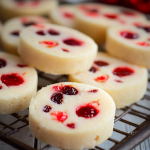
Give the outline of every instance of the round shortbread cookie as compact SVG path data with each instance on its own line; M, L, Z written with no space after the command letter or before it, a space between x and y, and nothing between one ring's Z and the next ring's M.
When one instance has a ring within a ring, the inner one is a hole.
M56 0L1 0L0 3L0 16L1 20L5 21L11 18L24 15L47 15L49 12L50 11L57 6L58 1Z
M48 86L39 91L35 97L32 100L29 107L29 122L30 128L32 132L36 137L42 141L51 145L51 146L58 147L62 149L70 149L74 150L87 148L91 148L105 141L112 134L114 122L115 109L115 105L112 98L104 91L96 87L84 84L78 83L64 82L66 83L60 83Z
M94 39L96 43L101 44L101 43L105 43L106 33L108 28L112 26L120 25L125 24L129 24L134 21L141 20L146 20L145 16L142 14L134 10L129 9L117 6L111 6L99 4L94 4L90 3L92 4L84 4L78 5L76 6L75 15L76 29L88 35Z
M97 87L101 88L110 94L112 97L116 105L116 108L121 108L125 106L129 105L141 99L145 93L146 91L148 74L146 69L138 66L127 63L118 59L112 57L104 53L98 53L97 57L94 62L93 65L89 71L69 76L69 81L73 82L77 82L89 84Z
M128 62L142 66L149 68L150 68L150 42L149 37L150 39L150 35L145 32L145 31L132 26L115 26L117 27L112 27L109 29L108 30L107 35L106 46L106 50L112 55Z
M57 7L50 12L49 17L50 15L50 20L54 23L60 25L71 27L71 28L75 28L75 24L74 11L74 5L64 5Z
M37 73L35 69L30 67L29 67L23 63L19 57L9 54L2 52L0 52L0 97L0 114L9 114L17 112L25 109L29 107L29 104L32 98L35 94L37 90Z
M38 69L47 73L56 74L72 74L87 70L90 68L96 56L97 50L97 46L93 40L89 37L73 29L72 29L65 27L49 24L40 24L42 25L37 25L30 27L27 28L23 30L20 35L20 42L19 51L20 55L24 61L32 66L36 67Z
M18 52L17 52L19 41L19 34L24 28L29 26L32 25L39 23L44 23L49 22L48 20L42 17L38 16L24 16L20 17L14 18L8 21L4 24L3 29L1 34L2 46L4 50L10 53L16 54L17 56Z

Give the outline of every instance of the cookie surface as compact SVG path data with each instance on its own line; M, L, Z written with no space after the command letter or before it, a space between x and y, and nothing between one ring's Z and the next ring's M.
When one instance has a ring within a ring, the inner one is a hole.
M12 19L8 21L4 24L3 29L1 35L2 42L2 46L4 50L10 53L16 54L17 56L18 52L17 52L19 41L19 35L22 30L27 27L31 25L33 25L39 23L44 23L48 22L48 20L42 17L38 16L23 16L21 17L17 17Z
M131 63L149 68L150 68L150 38L150 34L140 28L138 28L130 26L119 26L115 27L111 27L110 30L109 28L107 33L106 48L107 52L114 56Z
M90 4L85 4L77 5L75 11L77 12L75 13L76 29L88 35L94 39L96 43L100 44L105 42L106 34L108 28L112 26L127 24L131 24L131 22L141 20L146 20L145 16L142 14L134 10L129 9L121 7L105 5L103 4L96 4L88 3Z
M113 99L116 105L116 108L121 108L125 106L127 106L141 99L145 93L146 92L147 84L147 80L148 76L147 71L146 69L138 66L127 63L118 59L112 57L104 53L98 53L98 54L93 64L93 65L89 71L69 76L69 81L83 83L95 86L101 88L107 92Z
M45 15L49 13L49 11L50 11L57 6L58 1L56 0L28 0L30 1L26 0L1 0L0 3L0 16L1 20L5 21L11 18L23 15Z
M21 33L20 38L20 42L19 51L20 55L24 61L32 66L36 67L38 69L47 73L56 74L71 74L83 71L84 70L88 70L91 66L95 57L96 57L97 50L97 46L93 40L89 37L75 30L65 27L49 24L40 24L24 29Z
M58 7L57 7L51 11L49 15L50 15L50 20L54 23L60 25L66 26L68 27L75 28L75 23L74 12L75 14L74 10L74 6L72 5L63 5Z
M27 65L23 63L19 57L2 52L0 52L0 97L0 114L8 114L17 112L25 109L29 107L29 104L32 98L35 94L37 89L37 74L35 69L27 66Z
M104 91L100 89L93 86L83 84L66 82L64 83L60 83L48 86L39 91L35 97L31 101L29 109L29 122L30 128L33 134L42 141L51 145L52 146L58 147L62 149L78 149L91 148L105 141L112 133L114 122L115 109L115 105L111 97Z

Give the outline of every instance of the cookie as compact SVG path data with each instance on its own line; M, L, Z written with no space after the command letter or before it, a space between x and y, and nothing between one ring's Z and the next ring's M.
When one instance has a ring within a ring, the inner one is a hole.
M11 19L4 24L3 29L1 35L2 42L2 46L4 50L10 53L18 55L17 54L19 53L17 52L19 41L19 34L24 28L37 23L44 23L48 22L48 20L42 17L38 16L21 16L23 17L19 17Z
M128 63L112 57L107 54L99 52L90 70L88 71L69 76L69 81L83 83L95 86L99 88L101 88L109 94L113 99L116 105L116 108L121 108L125 106L127 106L141 99L145 93L146 92L148 76L147 70L144 68L134 65Z
M150 68L150 39L149 41L150 36L144 30L131 26L117 26L115 27L111 27L110 30L109 28L107 33L106 48L107 52L111 54L111 55L126 61L131 63Z
M19 52L22 59L27 63L34 67L44 72L52 74L72 74L83 71L88 70L91 66L95 57L96 57L97 50L97 46L93 40L89 37L73 29L72 29L65 27L49 24L40 24L30 27L29 27L23 30L20 35L20 41Z
M25 109L29 107L29 104L32 98L35 94L37 89L37 74L35 69L27 66L27 65L23 63L19 57L9 54L2 52L0 52L0 97L0 114L9 114L17 112Z
M79 149L92 148L97 145L105 141L112 134L114 122L115 109L115 105L111 97L103 90L96 87L84 84L78 83L64 82L66 83L60 83L48 86L39 91L32 100L29 107L29 122L30 128L35 137L46 143L52 145L50 146L58 147L62 149L71 149L75 150Z
M134 21L141 20L146 20L145 16L137 11L117 6L110 6L102 4L94 4L90 3L92 4L83 4L77 5L75 11L77 12L75 13L76 29L88 35L94 39L96 43L101 44L101 43L105 43L107 29L112 26L127 24L129 24Z
M69 27L74 28L75 28L75 23L74 12L75 14L74 10L74 6L72 5L63 5L58 7L57 7L50 12L49 17L50 15L50 20L55 24L56 24Z
M4 21L5 21L11 18L24 15L47 15L49 12L50 11L57 6L58 1L56 0L1 0L0 3L0 19Z

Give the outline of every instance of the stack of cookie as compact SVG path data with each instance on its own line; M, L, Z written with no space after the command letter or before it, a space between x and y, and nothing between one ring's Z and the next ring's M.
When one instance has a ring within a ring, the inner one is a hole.
M3 114L17 112L29 107L29 118L30 128L34 135L41 140L53 146L65 149L80 149L91 148L103 142L112 134L114 122L115 109L127 106L141 99L146 91L148 74L146 67L149 68L150 32L150 24L146 19L144 15L136 11L121 7L98 4L83 4L71 6L67 5L56 7L57 3L56 0L50 0L44 1L37 0L30 1L10 0L9 4L2 0L0 9L4 15L7 10L7 15L0 16L2 21L12 18L4 24L1 33L1 45L5 51L18 55L22 58L1 52L0 55L0 94L2 95L0 99L0 113ZM68 75L69 82L59 83L42 88L36 95L37 79L37 74L34 68L46 73L57 75ZM107 53L98 52L98 44L105 44ZM48 23L48 19L38 16L29 16L32 15L44 15L50 15L50 21L54 24Z

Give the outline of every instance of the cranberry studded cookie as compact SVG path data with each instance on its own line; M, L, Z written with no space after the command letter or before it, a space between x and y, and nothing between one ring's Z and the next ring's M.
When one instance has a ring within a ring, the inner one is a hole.
M97 46L93 40L89 37L73 29L56 25L48 24L41 24L33 26L24 29L22 33L21 31L20 38L20 42L19 51L20 55L25 62L31 65L44 72L54 74L72 74L83 71L88 70L91 66L96 56L97 52Z
M19 57L9 54L2 52L0 52L0 114L8 114L13 113L24 110L25 109L29 107L29 104L32 98L35 94L37 90L37 74L35 69L27 66L27 65L23 63Z
M74 6L72 5L63 5L58 7L57 7L50 12L50 20L54 23L60 25L67 26L73 28L75 28L75 21L74 12L75 14L74 10Z
M9 19L17 16L26 15L47 15L49 12L50 11L57 6L58 1L56 0L1 0L0 3L0 18L1 20L5 21Z
M48 86L39 91L32 100L29 107L29 122L30 128L32 132L36 137L42 141L51 145L51 146L58 147L62 149L70 149L75 150L80 149L91 148L105 141L112 134L114 122L115 109L115 105L112 98L103 90L93 86L79 83L64 82L66 83L60 83Z
M139 28L138 28L131 26L118 26L116 27L112 27L109 29L108 30L107 35L106 46L106 50L112 55L128 62L142 66L149 68L150 68L150 44L149 37L150 39L150 34L147 34L147 32Z
M2 42L2 46L4 50L10 53L16 54L17 56L18 52L17 52L19 41L19 35L21 31L22 30L26 27L39 23L44 23L48 22L48 20L42 17L38 16L24 16L20 17L14 18L8 21L4 24L3 29L1 35Z
M146 20L145 16L142 14L136 11L129 9L121 7L104 5L100 4L81 4L76 6L75 20L76 24L76 29L88 35L94 39L98 44L105 43L106 33L108 28L112 26L120 25L124 24L128 24L135 20L136 21L140 19L141 20Z
M116 105L116 108L121 108L125 106L129 105L141 99L145 93L146 92L147 84L147 80L148 76L147 71L146 69L138 66L127 63L118 59L112 57L104 53L98 53L97 57L94 62L93 65L89 71L84 72L69 76L69 81L74 82L76 82L88 84L101 88L107 92L108 92L113 99Z

